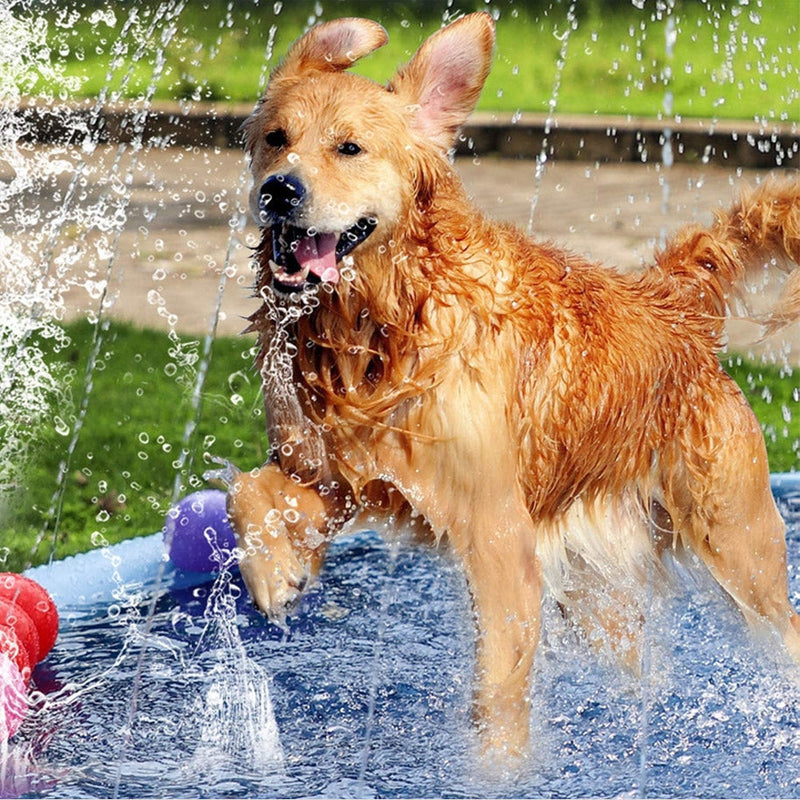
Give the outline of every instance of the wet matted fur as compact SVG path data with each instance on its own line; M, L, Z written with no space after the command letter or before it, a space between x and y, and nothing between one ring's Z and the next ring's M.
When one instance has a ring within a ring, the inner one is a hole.
M579 625L603 630L623 661L636 668L641 621L640 585L665 548L689 548L700 557L753 625L776 629L793 657L800 661L800 620L788 600L784 526L771 496L765 447L758 421L718 360L724 318L746 276L771 261L788 271L800 258L800 185L790 173L747 191L709 227L689 226L679 232L641 275L623 275L486 218L471 205L447 157L458 128L473 108L489 69L495 34L491 17L480 13L464 17L431 36L385 87L345 71L354 61L387 42L383 28L367 20L343 19L316 26L291 47L245 128L254 181L250 207L265 232L257 254L257 290L264 303L254 315L272 451L268 464L237 477L229 493L229 511L242 551L241 571L255 603L271 617L281 617L320 568L328 541L359 515L411 520L422 538L447 538L465 568L475 611L477 652L475 719L487 749L512 754L526 751L530 671L539 636L541 595L545 584ZM800 282L795 271L767 327L773 329L800 317Z

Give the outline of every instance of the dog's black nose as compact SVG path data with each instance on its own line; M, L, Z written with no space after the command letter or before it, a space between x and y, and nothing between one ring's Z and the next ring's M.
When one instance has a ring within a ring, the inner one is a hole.
M282 218L291 217L294 211L300 207L306 194L306 189L300 180L292 175L284 174L278 174L270 177L262 184L259 197L259 204L262 211L271 216Z

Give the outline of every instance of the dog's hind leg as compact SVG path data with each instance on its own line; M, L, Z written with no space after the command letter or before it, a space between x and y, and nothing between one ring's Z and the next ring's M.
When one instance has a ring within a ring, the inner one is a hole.
M598 498L588 510L582 502L576 502L560 524L562 533L550 541L564 543L549 553L547 547L542 548L546 564L545 573L565 618L583 635L588 645L600 656L611 659L635 676L641 675L645 616L654 596L659 593L665 578L660 560L661 553L674 541L669 515L656 500L648 500L644 486L642 491L633 491L623 495Z
M299 597L307 582L318 573L327 545L326 531L329 519L329 508L315 489L297 484L284 474L277 465L268 464L258 469L238 474L229 491L227 499L228 513L242 553L239 566L247 588L256 605L270 618L280 620Z
M581 631L588 645L600 656L610 655L633 676L641 675L642 638L644 630L644 599L639 586L619 586L579 559L575 559L570 566L570 579L574 587L564 591L565 601L560 604L562 615Z
M787 556L784 524L771 494L766 450L758 421L742 396L731 382L713 394L713 407L707 409L700 424L689 424L682 433L685 465L682 476L671 484L670 512L681 540L699 555L719 583L735 600L752 628L757 629L767 621L777 629L793 659L800 662L800 618L788 599Z

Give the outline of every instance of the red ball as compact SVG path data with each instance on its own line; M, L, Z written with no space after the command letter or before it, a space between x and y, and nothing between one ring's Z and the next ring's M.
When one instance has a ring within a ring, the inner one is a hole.
M40 644L38 632L35 624L28 614L19 606L4 599L0 598L0 625L12 628L20 642L28 653L32 664L37 664L39 660Z
M0 626L0 654L5 654L16 666L25 683L29 683L34 665L31 662L29 654L19 639L13 628L6 626Z
M20 606L33 621L36 627L39 637L39 660L44 659L51 650L57 638L59 623L58 611L54 602L46 589L30 578L14 573L0 573L0 597Z

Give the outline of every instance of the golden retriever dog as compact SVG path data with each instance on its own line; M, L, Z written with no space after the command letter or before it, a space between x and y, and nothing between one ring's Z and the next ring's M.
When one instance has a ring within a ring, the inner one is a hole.
M660 576L664 551L691 549L754 625L776 631L795 660L800 660L800 619L788 600L785 529L771 495L765 446L758 422L737 386L719 366L724 317L746 275L772 261L788 271L800 258L800 186L795 178L773 179L745 193L708 228L693 225L680 231L642 274L621 274L486 218L471 205L447 155L457 131L474 107L490 67L495 30L490 15L476 12L434 33L385 87L345 70L387 41L379 24L351 17L318 25L293 44L244 129L254 182L249 204L264 233L256 255L259 308L250 319L257 334L272 457L264 466L236 474L228 493L229 514L241 549L241 571L254 603L269 616L280 620L320 569L328 542L356 519L410 528L435 543L445 537L468 577L476 627L475 720L483 749L491 753L524 754L528 745L530 674L540 632L542 592L547 589L591 641L599 631L624 663L637 667L646 582ZM793 272L779 307L766 324L775 327L800 317L800 286Z

